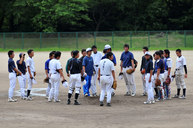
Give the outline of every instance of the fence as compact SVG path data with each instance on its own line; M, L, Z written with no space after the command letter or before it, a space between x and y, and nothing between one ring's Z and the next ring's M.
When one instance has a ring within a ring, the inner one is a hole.
M183 30L185 31L115 31L109 32L111 31L103 32L66 32L48 33L44 33L38 32L40 33L32 32L10 33L0 33L0 48L3 49L17 49L40 48L59 48L74 49L78 49L90 47L95 44L100 49L104 48L104 44L108 44L112 45L112 48L117 49L117 50L122 49L123 44L127 43L129 44L131 48L140 48L143 46L147 46L151 48L172 48L193 47L193 30L189 31Z

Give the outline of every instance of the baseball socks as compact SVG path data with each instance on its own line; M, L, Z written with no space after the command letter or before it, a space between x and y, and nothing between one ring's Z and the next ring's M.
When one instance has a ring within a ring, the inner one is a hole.
M72 94L70 93L68 93L68 96L67 105L70 105L71 101L70 99L71 99Z
M183 89L183 96L186 97L186 89Z
M30 95L31 90L27 90L27 97L31 96Z
M182 89L177 89L177 96L180 96L180 90Z
M79 94L77 93L75 93L75 96L74 105L79 105L81 104L77 101Z

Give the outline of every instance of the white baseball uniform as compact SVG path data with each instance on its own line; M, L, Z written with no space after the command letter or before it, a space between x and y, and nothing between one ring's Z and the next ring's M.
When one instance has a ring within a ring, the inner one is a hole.
M186 89L186 87L184 79L184 65L186 65L186 60L184 56L180 56L182 57L177 57L176 62L176 73L175 71L176 78L175 76L176 84L176 85L179 90L182 86L183 89Z
M101 60L99 65L100 73L101 77L100 75L100 84L101 88L100 101L103 102L104 100L105 94L107 91L107 103L110 103L111 101L111 90L113 82L112 75L112 71L115 71L114 65L112 61L108 59L105 59Z
M33 58L29 57L28 57L26 61L26 66L27 68L28 66L30 69L32 77L34 77L34 72L36 72L35 69L35 64ZM30 78L30 74L29 73L28 68L27 69L27 74L28 82L28 86L27 90L31 90L32 89L33 79Z
M54 100L57 101L58 99L59 94L60 78L60 73L56 71L63 68L62 67L60 61L56 59L52 59L49 64L49 66L51 77L50 76L51 82L51 89L49 94L49 98L47 99L52 100L52 99L54 95Z
M148 94L148 101L153 101L154 99L154 93L153 92L152 79L150 83L149 81L150 75L150 73L147 73L145 76L146 84L145 83L146 87L146 91Z
M98 72L99 65L102 57L102 53L97 51L97 53L92 53L92 55L91 55L93 58L94 64L94 68L96 73L94 74L93 75L91 82L91 88L90 86L92 93L92 94L96 94L97 93L96 84L97 80Z

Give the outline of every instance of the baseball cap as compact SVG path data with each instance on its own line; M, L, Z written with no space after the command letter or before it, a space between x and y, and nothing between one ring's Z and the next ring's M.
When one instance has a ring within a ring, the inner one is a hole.
M151 55L148 51L144 53L146 54L144 55L148 55L151 56Z
M91 51L93 50L91 48L87 48L86 51L86 52Z
M26 54L21 53L19 55L20 59L22 56L22 54L25 56L25 55Z
M106 50L111 48L112 47L108 44L106 45L105 45L104 49Z

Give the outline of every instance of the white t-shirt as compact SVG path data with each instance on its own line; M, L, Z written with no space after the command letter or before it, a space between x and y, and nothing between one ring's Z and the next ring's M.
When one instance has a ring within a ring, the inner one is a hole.
M172 59L170 58L164 58L166 59L166 63L168 67L168 68L172 68Z
M103 75L112 75L112 71L115 70L114 65L112 61L108 59L103 59L102 61L101 59L99 66L100 70L100 74Z
M91 56L93 57L94 65L99 65L102 57L103 56L102 53L97 51L96 55L94 52L93 52Z
M62 67L60 61L56 59L52 59L49 63L49 65L50 73L53 74L57 73L56 69L57 70L62 69Z
M30 66L29 67L31 72L35 72L35 67L33 58L28 57L26 61L26 67ZM27 69L28 71L28 68Z
M176 69L183 69L184 65L186 65L186 60L184 56L180 56L182 57L177 57L176 62Z

